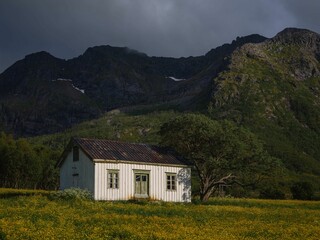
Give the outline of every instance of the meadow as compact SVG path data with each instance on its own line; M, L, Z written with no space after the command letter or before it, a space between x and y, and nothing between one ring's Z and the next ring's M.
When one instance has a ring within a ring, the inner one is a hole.
M191 204L185 204L154 202L101 202L86 200L51 200L49 192L23 191L0 189L0 239L291 239L320 239L320 202L312 201L278 200L267 200L214 198L205 204L196 201Z

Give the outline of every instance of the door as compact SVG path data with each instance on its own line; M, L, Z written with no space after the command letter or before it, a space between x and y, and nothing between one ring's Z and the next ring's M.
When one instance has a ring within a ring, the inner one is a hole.
M149 174L143 173L135 173L135 197L140 198L146 198L148 197L149 189Z
M73 186L74 188L78 188L79 186L79 174L73 174Z

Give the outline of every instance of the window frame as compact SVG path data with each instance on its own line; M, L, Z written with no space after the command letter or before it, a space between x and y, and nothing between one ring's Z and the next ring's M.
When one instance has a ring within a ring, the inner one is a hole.
M167 173L166 174L165 183L166 191L177 191L177 175L178 174L169 172Z
M119 170L111 169L107 169L107 188L110 189L119 189ZM111 178L110 176L111 173Z
M73 146L73 162L78 162L80 158L80 150L79 146Z

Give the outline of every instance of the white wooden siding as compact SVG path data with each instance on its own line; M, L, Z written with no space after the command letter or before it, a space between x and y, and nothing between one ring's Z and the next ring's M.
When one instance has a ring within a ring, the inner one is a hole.
M93 193L94 193L94 164L83 152L79 147L79 161L73 162L73 153L71 150L60 168L60 189L65 189L74 187L78 187L84 189L86 189ZM74 174L78 174L78 186L75 186L73 180Z
M135 184L134 173L139 170L149 171L149 197L152 199L173 202L191 202L191 169L186 167L163 166L140 164L118 163L107 163L95 162L94 187L94 198L97 200L128 200L134 198L135 190ZM119 189L110 189L107 185L107 170L119 170ZM166 189L166 173L177 173L177 189L170 191Z

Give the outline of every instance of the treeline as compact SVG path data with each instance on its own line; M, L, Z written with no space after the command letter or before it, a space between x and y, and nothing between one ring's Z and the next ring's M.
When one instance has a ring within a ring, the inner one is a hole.
M0 187L17 188L49 189L55 189L59 186L58 177L59 171L54 167L61 153L52 150L45 146L41 145L32 146L26 139L19 139L15 140L12 135L7 135L4 133L0 133Z

